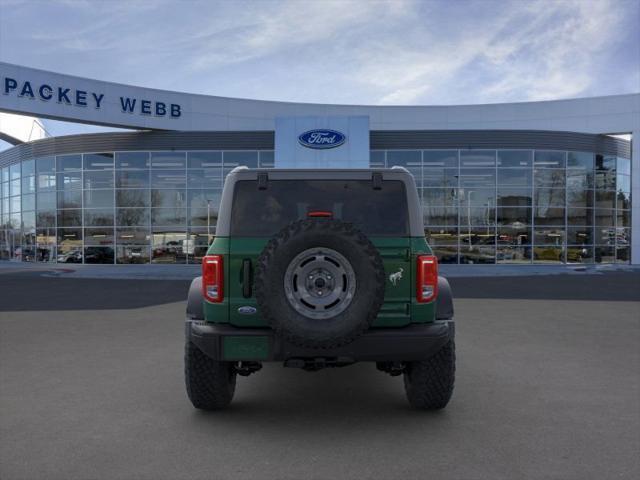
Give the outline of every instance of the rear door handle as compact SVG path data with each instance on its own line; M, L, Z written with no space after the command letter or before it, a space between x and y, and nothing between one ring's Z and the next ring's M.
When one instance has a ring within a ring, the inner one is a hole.
M244 259L242 267L242 293L244 298L250 298L252 293L252 263L250 259Z

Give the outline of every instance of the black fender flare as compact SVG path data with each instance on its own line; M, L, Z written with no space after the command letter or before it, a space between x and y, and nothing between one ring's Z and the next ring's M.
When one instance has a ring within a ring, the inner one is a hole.
M454 313L452 290L449 283L445 277L438 276L438 291L436 309L436 320L449 320L453 319Z
M191 319L204 320L203 298L202 289L202 277L200 276L193 279L188 292L187 307L186 311L187 317Z

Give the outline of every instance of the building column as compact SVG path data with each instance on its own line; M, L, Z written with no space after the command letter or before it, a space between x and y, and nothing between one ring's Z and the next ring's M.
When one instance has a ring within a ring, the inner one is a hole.
M640 129L632 131L632 151L631 184L631 205L632 210L631 215L631 263L634 265L640 265Z

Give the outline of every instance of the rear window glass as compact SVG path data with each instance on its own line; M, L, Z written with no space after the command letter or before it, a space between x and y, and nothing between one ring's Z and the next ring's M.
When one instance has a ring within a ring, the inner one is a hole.
M272 236L291 222L326 212L331 212L332 218L353 224L364 233L371 236L408 236L408 214L406 192L402 181L384 181L381 189L374 191L371 180L269 180L266 189L258 190L257 181L238 181L235 186L231 223L231 236Z

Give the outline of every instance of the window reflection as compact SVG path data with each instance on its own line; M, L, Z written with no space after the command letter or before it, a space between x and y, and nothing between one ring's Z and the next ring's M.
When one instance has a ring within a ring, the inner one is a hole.
M436 225L458 225L458 208L455 206L437 206L425 205L423 208L423 214L425 226Z
M188 263L194 263L198 264L202 262L202 259L206 254L208 247L213 241L215 233L215 229L210 229L192 228L189 233L187 241L187 259Z
M566 258L567 263L594 263L593 251L593 247L589 246L582 246L580 247L571 246L567 247Z
M534 263L564 263L564 247L560 246L535 246L533 249L533 259Z
M497 221L498 225L509 226L514 227L512 226L528 225L531 223L532 215L532 209L527 207L521 207L516 206L512 207L503 207L497 209Z
M0 257L46 262L50 261L100 263L198 263L215 233L224 176L237 165L273 168L274 151L115 152L76 154L42 157L0 168ZM515 150L453 150L380 150L371 152L371 167L402 165L414 175L422 204L426 237L442 263L613 262L628 262L631 218L631 160L588 152Z
M445 169L455 171L457 171L458 165L458 152L455 150L445 150L441 151L433 150L427 150L423 152L423 164L425 177L430 171L438 169L440 170Z
M222 152L218 151L207 152L207 151L201 152L187 152L188 169L215 169L219 170L221 176L222 164Z
M108 170L113 169L114 165L114 158L113 153L95 153L91 154L83 154L83 168L86 170Z
M151 207L175 208L177 209L186 207L186 190L182 189L151 189Z
M426 188L422 190L422 200L424 205L433 205L444 206L449 205L454 206L457 202L457 198L456 189L452 188Z
M498 169L497 176L499 186L500 185L506 185L531 186L532 180L532 170L528 169L519 169L511 168L509 169Z
M72 229L58 228L57 233L57 263L82 263L83 255L83 238L82 229Z
M496 177L496 173L495 169L475 168L466 168L460 170L459 185L461 188L466 187L491 187L495 186Z
M184 231L170 230L160 230L154 229L152 233L152 242L151 263L186 263L186 258L188 249L187 246L186 234Z
M417 186L422 188L422 155L421 151L405 150L391 150L387 152L387 167L400 166L406 168L414 177Z
M120 226L146 226L150 225L150 213L148 208L118 208L116 211L116 224Z
M186 186L186 174L185 170L159 170L151 172L151 184L152 188L173 189L184 189Z
M116 263L121 264L142 264L149 263L150 257L150 251L148 246L136 245L118 245L116 248Z
M149 160L150 156L148 152L117 152L115 158L115 167L118 169L145 169L149 167Z
M534 152L524 150L516 151L502 150L497 152L498 167L508 168L517 167L515 168L532 167L532 153Z
M112 246L91 246L84 248L84 263L89 264L110 264L114 263L114 250Z
M150 207L150 191L146 189L118 189L116 192L116 203L117 207Z
M442 227L430 227L425 229L426 238L430 246L449 246L458 244L458 226L452 227L440 226Z
M82 180L82 171L65 171L67 172L58 173L56 179L57 177L57 189L60 191L64 190L65 191L81 189L83 185Z
M498 244L496 257L497 263L506 264L514 264L531 263L531 247L527 246L507 246L503 245L499 242Z
M535 187L561 188L565 187L566 182L565 179L565 170L553 169L547 169L537 168L533 170L534 176L534 183Z
M567 190L567 207L572 208L592 208L594 205L594 195L593 191L580 188L571 188Z
M93 172L84 171L84 188L88 189L105 188L113 188L113 170L97 170Z
M148 188L149 184L149 172L146 170L124 170L120 171L116 171L116 188Z
M496 152L492 150L485 151L460 151L460 168L475 167L494 167L496 164Z
M114 213L113 209L84 209L84 226L110 226L114 225Z
M563 228L541 227L534 228L534 244L539 245L550 245L561 246L565 244L565 239L566 233Z
M509 225L499 226L497 234L497 245L528 245L532 243L532 233L531 227L523 223L516 223Z
M588 245L593 244L593 227L569 227L567 230L567 243L570 245Z
M186 152L151 152L150 162L153 169L184 169L186 166Z
M77 154L75 155L65 155L56 157L56 167L58 172L63 172L71 170L82 170L82 155Z
M454 264L458 263L458 248L454 246L455 247L449 247L437 246L432 248L433 254L436 255L440 264Z
M433 187L437 188L450 187L454 188L458 186L458 170L450 168L423 168L423 187Z
M534 158L534 167L541 169L548 168L561 169L565 168L566 164L566 152L558 151L543 151L539 150L535 151Z
M615 247L611 246L595 246L595 252L594 259L596 263L614 263L616 258Z
M525 189L517 187L498 187L498 206L525 206L530 207L532 204L532 194L530 189Z
M163 226L186 226L186 208L151 208L151 221L152 225Z
M616 250L616 263L627 263L627 265L630 261L630 248L627 246L623 247L617 247Z
M571 151L567 153L567 169L574 169L576 168L589 171L593 171L594 167L594 157L593 153L587 152L571 152Z

